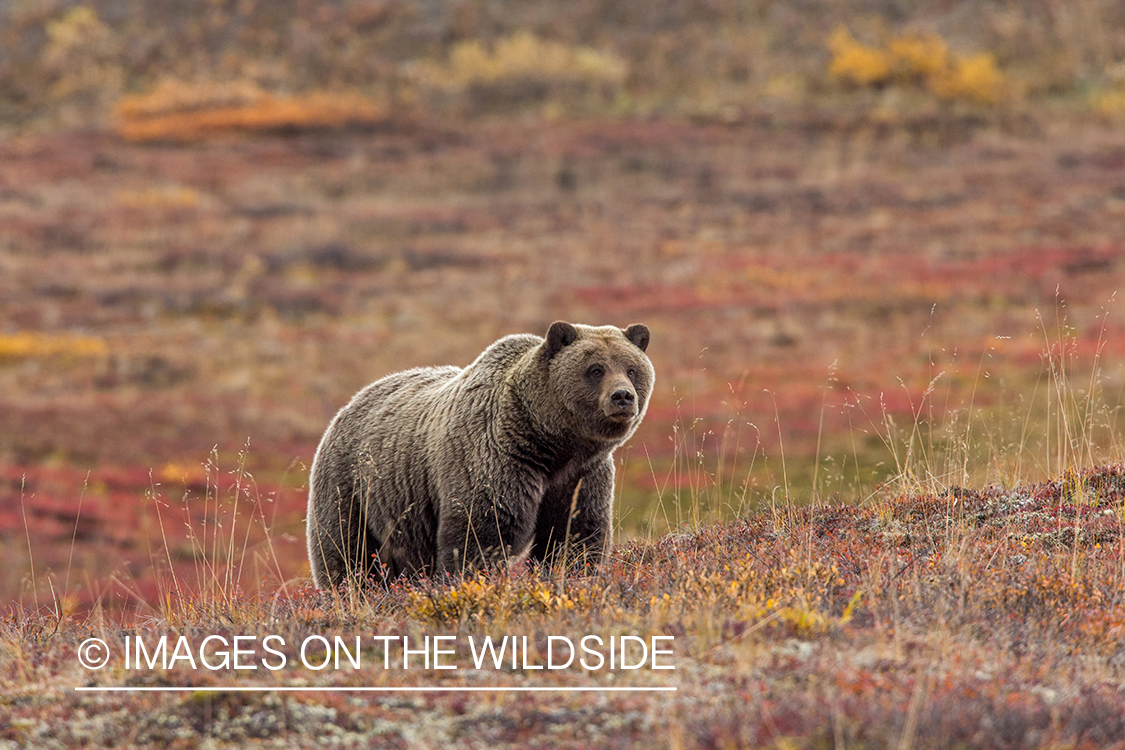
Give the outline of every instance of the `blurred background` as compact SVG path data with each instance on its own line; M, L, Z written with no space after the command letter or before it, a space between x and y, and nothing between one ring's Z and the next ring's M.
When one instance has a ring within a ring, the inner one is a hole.
M135 607L245 550L237 575L249 589L307 575L303 519L308 466L327 421L363 385L399 368L468 363L499 335L544 331L553 320L650 327L657 386L644 427L619 454L618 539L644 537L786 501L860 503L887 485L939 494L967 484L1032 482L1122 458L1119 407L1125 386L1125 315L1116 296L1125 274L1125 9L1117 0L808 0L424 1L12 0L0 4L0 542L10 563L0 574L0 596L27 603L65 589L68 606Z

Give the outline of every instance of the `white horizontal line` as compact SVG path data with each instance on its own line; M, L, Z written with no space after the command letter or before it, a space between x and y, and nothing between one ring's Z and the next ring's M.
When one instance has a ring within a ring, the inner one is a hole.
M457 686L431 687L405 686L401 687L339 686L227 686L76 686L74 691L87 692L676 692L678 687L670 686L646 687L536 687L529 686L489 687Z

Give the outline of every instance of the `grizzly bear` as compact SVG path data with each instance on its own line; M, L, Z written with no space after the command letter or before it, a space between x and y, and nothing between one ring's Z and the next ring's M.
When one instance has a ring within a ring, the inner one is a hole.
M530 334L511 335L494 342L469 367L425 367L392 374L364 388L334 417L321 441L312 465L307 521L308 548L314 583L323 589L352 578L381 580L436 572L454 574L527 558L552 564L566 555L565 563L598 563L609 548L614 480L613 451L633 434L644 415L656 375L645 352L651 336L646 326L595 327L554 322L544 338Z

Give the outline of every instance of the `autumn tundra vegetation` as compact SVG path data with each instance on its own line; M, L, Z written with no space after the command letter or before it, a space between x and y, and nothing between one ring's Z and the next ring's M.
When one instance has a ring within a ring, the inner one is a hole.
M0 747L256 747L1083 748L1125 747L1125 462L1121 421L1125 358L1125 13L1119 2L686 1L522 2L27 0L0 5L0 551ZM311 458L330 419L361 386L408 367L467 363L505 334L545 332L554 319L650 328L656 380L643 424L616 455L612 549L596 570L545 563L318 591L310 581L304 522Z

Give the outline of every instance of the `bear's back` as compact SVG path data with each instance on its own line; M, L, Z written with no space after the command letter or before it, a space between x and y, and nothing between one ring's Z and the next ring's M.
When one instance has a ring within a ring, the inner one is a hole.
M425 399L419 400L419 396L424 392L443 387L462 372L462 368L451 366L416 368L393 373L378 380L359 391L345 409L363 413L373 410L381 411L424 403Z
M501 338L488 347L465 370L468 382L474 386L493 385L498 388L526 355L542 343L542 338L532 334L515 334Z

